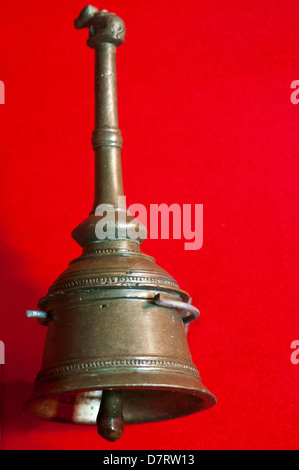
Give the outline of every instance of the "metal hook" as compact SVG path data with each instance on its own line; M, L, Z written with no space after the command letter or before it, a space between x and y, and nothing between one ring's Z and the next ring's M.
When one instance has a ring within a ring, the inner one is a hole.
M155 304L165 307L173 308L181 310L181 316L184 323L188 323L195 320L199 317L200 313L198 309L192 305L188 303L182 301L178 301L170 299L165 299L161 297L161 294L157 294L154 299Z

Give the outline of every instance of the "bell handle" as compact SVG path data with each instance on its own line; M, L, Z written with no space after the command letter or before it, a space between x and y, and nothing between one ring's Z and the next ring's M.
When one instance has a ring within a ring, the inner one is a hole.
M126 29L123 20L113 13L103 10L99 11L95 6L87 5L80 13L74 23L76 29L88 28L89 34L87 45L95 51L95 127L92 138L92 143L95 154L95 191L94 202L91 214L95 213L96 208L101 204L109 204L116 208L118 207L118 196L124 196L121 163L122 136L118 126L118 119L116 65L116 47L124 43Z

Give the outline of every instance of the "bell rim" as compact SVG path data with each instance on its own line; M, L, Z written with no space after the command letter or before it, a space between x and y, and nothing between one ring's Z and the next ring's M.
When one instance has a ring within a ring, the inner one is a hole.
M125 420L125 424L139 424L163 421L167 421L173 419L177 419L189 416L193 414L205 411L216 405L217 401L216 397L203 385L199 378L200 386L194 389L180 386L155 384L151 385L147 384L143 385L139 384L135 386L121 386L121 391L152 392L157 392L157 394L163 392L170 392L175 393L181 398L183 394L185 397L192 396L197 400L199 406L192 409L186 409L178 414L167 417L160 418L159 416L152 415L151 419L133 420ZM24 403L23 408L23 412L28 416L38 419L56 422L60 422L72 424L89 425L95 425L96 421L95 419L91 422L75 421L54 416L55 417L47 417L44 415L39 414L33 409L38 405L48 400L52 400L62 396L67 396L71 394L78 394L99 391L120 389L120 386L111 384L110 386L95 387L89 388L84 387L84 388L73 390L67 390L63 392L51 393L44 395L38 395L34 393L31 398Z

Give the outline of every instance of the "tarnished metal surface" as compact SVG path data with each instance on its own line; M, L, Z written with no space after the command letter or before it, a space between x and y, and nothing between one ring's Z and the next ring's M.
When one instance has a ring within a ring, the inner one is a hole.
M122 20L112 13L89 6L82 11L75 24L78 29L86 27L90 30L87 45L95 50L95 128L92 139L95 156L95 197L91 213L72 233L73 238L83 247L82 255L70 263L68 267L51 286L46 296L41 299L38 305L45 314L37 320L48 328L41 369L37 377L32 398L25 405L25 412L47 419L93 424L97 419L99 433L110 441L120 438L124 423L140 423L175 418L206 409L214 405L216 399L203 385L197 370L192 362L180 310L185 310L196 316L198 311L187 304L190 296L181 289L173 278L155 263L155 259L140 252L140 240L123 239L101 240L95 236L95 227L100 218L94 212L100 203L108 203L118 210L118 196L123 195L123 187L120 155L122 144L122 138L118 126L116 82L116 47L124 42L125 26ZM130 223L130 218L126 217L124 225Z

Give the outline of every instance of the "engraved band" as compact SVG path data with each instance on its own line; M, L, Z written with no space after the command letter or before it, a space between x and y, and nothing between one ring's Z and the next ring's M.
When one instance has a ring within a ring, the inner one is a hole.
M91 369L100 369L119 368L137 367L139 368L146 367L169 369L177 369L177 372L189 373L198 377L199 377L199 372L195 367L187 363L165 358L153 358L149 359L148 357L131 358L129 357L125 358L111 358L91 360L79 363L71 363L60 366L48 368L37 375L37 380L41 380L48 377L75 374L81 371L83 372L87 372Z

